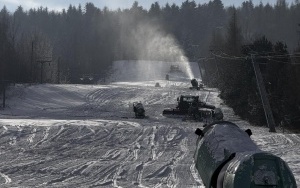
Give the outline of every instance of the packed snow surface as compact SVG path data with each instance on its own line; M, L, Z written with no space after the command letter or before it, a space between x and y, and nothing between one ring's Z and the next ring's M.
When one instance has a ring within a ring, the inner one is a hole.
M10 87L7 94L7 108L0 111L0 187L124 187L179 187L204 187L200 177L194 166L193 155L195 151L197 137L194 133L195 129L203 126L203 122L182 121L177 118L167 118L161 115L164 108L175 108L177 102L176 98L181 95L199 95L201 99L222 109L226 120L234 123L244 130L251 127L253 133L251 137L261 150L271 152L286 161L294 174L298 185L300 181L300 138L298 134L269 133L267 128L253 127L245 121L234 115L233 111L222 103L218 96L218 90L209 88L200 91L188 89L191 83L187 81L168 81L162 80L117 82L105 85L18 85ZM143 103L146 113L147 119L135 119L132 104L137 101ZM157 81L161 87L154 87Z

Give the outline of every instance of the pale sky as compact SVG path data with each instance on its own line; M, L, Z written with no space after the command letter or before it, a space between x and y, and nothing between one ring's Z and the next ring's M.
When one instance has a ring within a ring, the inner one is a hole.
M14 12L16 8L20 5L26 10L32 8L36 8L42 6L47 7L51 10L61 11L63 8L67 9L70 4L77 6L81 3L82 7L88 2L92 2L96 7L102 8L106 5L110 10L114 10L118 8L124 9L125 8L130 8L135 0L0 0L0 10L5 5L10 12ZM180 6L185 0L137 0L140 6L142 6L148 10L151 4L157 1L163 7L167 2L171 4L175 3ZM240 6L244 0L222 0L225 7L233 5ZM264 4L269 3L273 5L278 1L276 0L252 0L254 4L258 4L261 2ZM194 0L198 4L203 4L209 2L209 0ZM290 4L296 0L286 0Z

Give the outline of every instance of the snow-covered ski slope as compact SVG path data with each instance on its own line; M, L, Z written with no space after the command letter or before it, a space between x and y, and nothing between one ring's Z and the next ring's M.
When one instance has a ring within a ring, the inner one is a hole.
M132 187L176 187L180 188L199 187L204 187L201 180L194 167L193 156L196 146L196 136L194 132L197 127L202 127L204 123L194 122L185 122L175 118L167 118L161 115L164 108L172 108L176 106L176 98L182 94L199 95L202 100L222 108L226 120L234 122L243 129L251 128L253 132L252 138L262 150L268 151L281 157L286 161L294 174L298 185L300 181L300 137L296 134L269 133L267 128L257 128L235 116L232 110L223 104L219 98L217 90L208 88L204 91L189 90L190 82L186 81L168 81L159 79L151 81L144 81L116 82L105 85L52 85L48 84L27 86L19 85L10 88L8 92L7 108L0 111L0 187L117 187L121 188ZM135 119L132 107L134 101L141 101L145 107L147 119ZM158 81L162 87L154 87Z

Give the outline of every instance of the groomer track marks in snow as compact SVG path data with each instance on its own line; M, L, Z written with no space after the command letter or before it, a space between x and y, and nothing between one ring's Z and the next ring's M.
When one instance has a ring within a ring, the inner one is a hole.
M145 82L116 83L107 85L35 85L29 87L15 86L18 91L22 90L22 97L10 97L9 92L14 90L13 86L8 90L7 101L10 108L0 112L0 174L0 187L43 187L76 187L80 188L91 187L178 187L203 187L200 177L193 169L193 155L196 148L196 137L194 133L195 129L203 126L203 123L195 122L183 122L179 119L167 118L161 115L164 108L176 106L178 96L187 94L198 95L202 101L207 97L207 102L216 106L221 106L226 120L233 120L243 129L251 128L253 132L252 139L264 150L280 155L288 164L295 175L297 183L300 184L300 165L299 156L300 146L299 135L289 134L269 134L268 128L251 127L248 123L235 116L231 108L224 106L215 89L207 91L192 91L188 89L190 82L157 81ZM148 119L135 119L131 104L135 101L141 101L145 108ZM154 88L156 82L160 82L161 88ZM124 116L129 118L124 120Z

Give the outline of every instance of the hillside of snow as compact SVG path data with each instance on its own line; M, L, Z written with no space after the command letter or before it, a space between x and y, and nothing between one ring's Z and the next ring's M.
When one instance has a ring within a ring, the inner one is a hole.
M210 88L198 91L189 89L190 85L189 78L180 80L168 81L164 79L164 71L168 71L169 65L163 65L161 76L156 78L155 66L151 67L155 73L149 73L147 79L139 79L143 75L137 67L133 72L128 66L134 66L134 61L127 64L124 60L115 65L116 72L112 74L112 83L105 85L54 85L50 84L36 85L22 85L10 86L7 93L7 108L0 110L0 187L122 187L188 187L204 187L200 177L194 166L193 155L196 148L197 137L194 133L195 129L203 126L204 122L184 121L178 118L168 118L161 115L164 108L175 108L177 103L176 98L181 95L199 95L200 99L221 108L224 113L225 120L235 123L243 130L251 128L253 133L251 137L261 150L267 151L279 156L286 161L294 174L298 185L300 181L300 138L298 134L269 133L266 127L254 127L234 114L232 109L223 104L216 89ZM132 102L141 101L146 109L146 119L135 119L132 107ZM162 87L154 87L157 82Z

